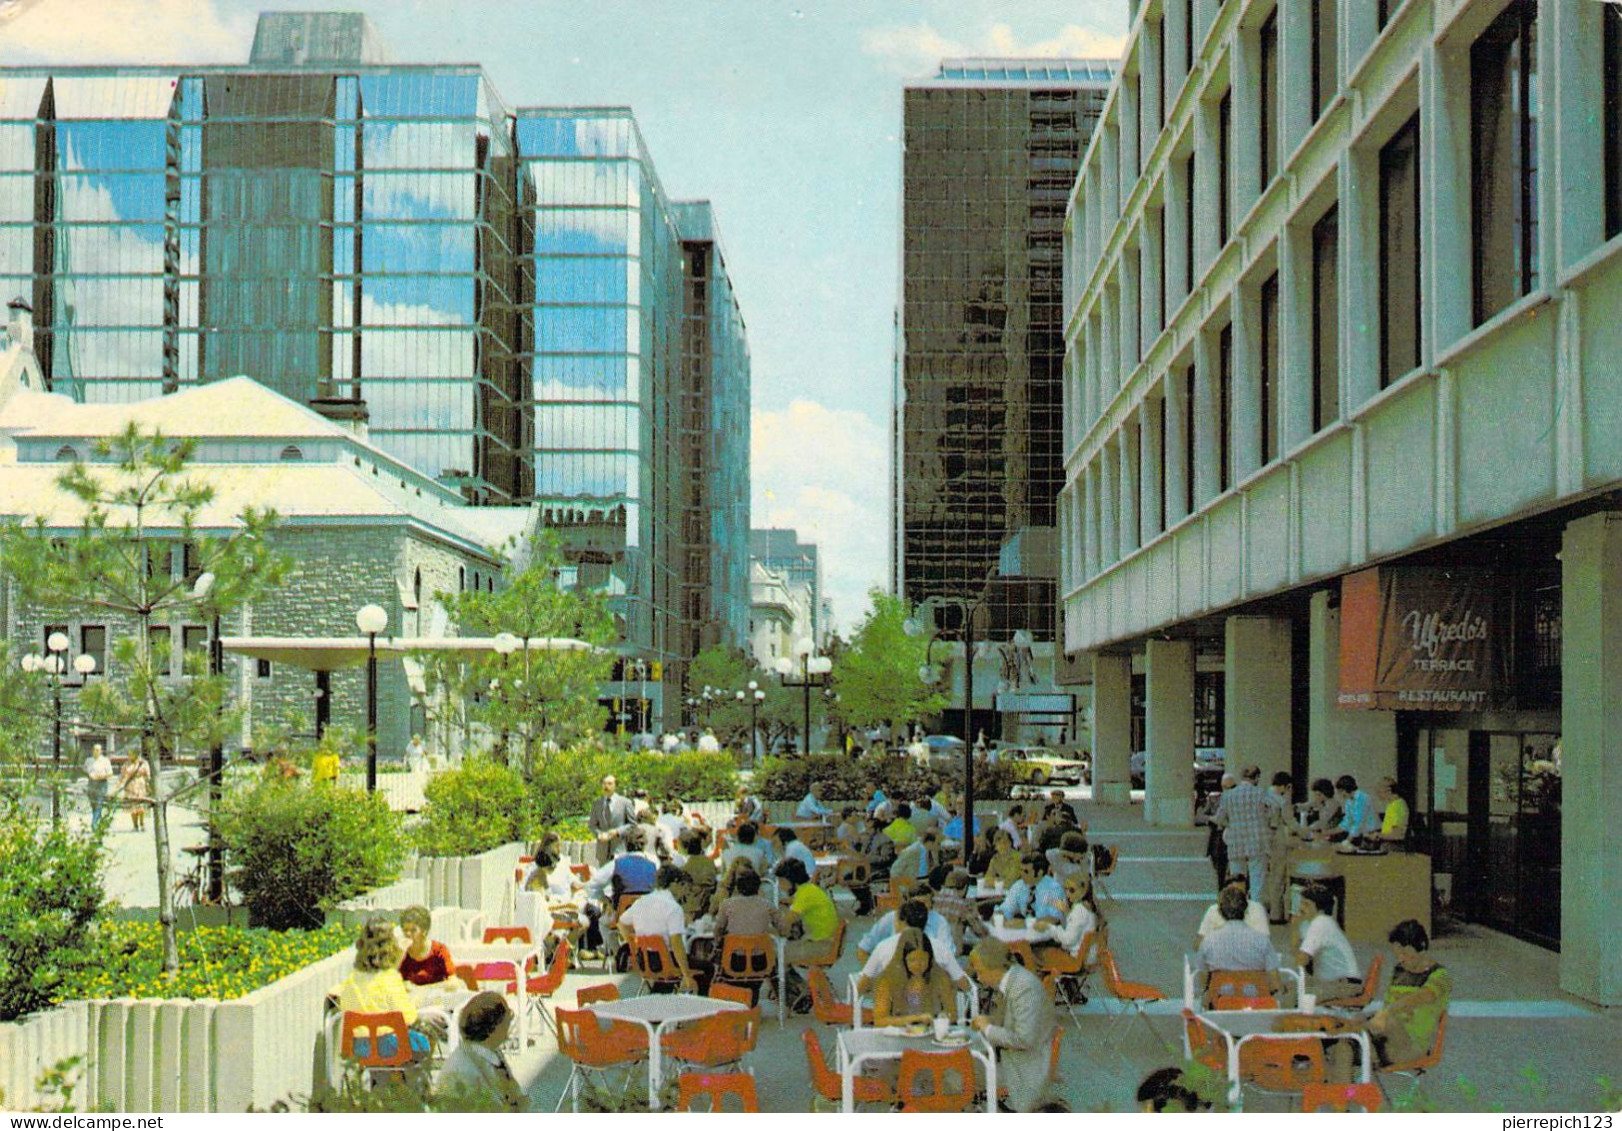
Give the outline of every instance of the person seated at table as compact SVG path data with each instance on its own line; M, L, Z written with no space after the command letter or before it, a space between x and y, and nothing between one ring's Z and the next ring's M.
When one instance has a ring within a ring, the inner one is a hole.
M1333 915L1333 895L1321 884L1309 884L1302 890L1299 921L1300 939L1296 956L1297 964L1307 970L1309 991L1322 999L1354 995L1363 987L1360 968L1352 947Z
M889 872L892 889L908 890L924 879L935 866L938 859L940 838L937 830L931 828L910 844L898 852Z
M400 973L400 965L406 950L405 936L399 927L385 915L373 915L365 921L356 940L353 972L333 990L339 1009L348 1012L374 1014L398 1011L410 1029L409 1040L413 1060L422 1060L430 1051L430 1034L418 1028L419 1010ZM378 1043L378 1054L391 1057L397 1048L397 1039L391 1034L383 1034Z
M979 918L976 905L968 893L972 878L967 871L959 867L950 869L942 879L938 888L932 879L928 886L934 891L933 912L948 924L956 946L960 947L978 936Z
M761 896L762 880L758 873L743 867L736 877L733 893L721 903L715 919L717 950L726 936L781 935L783 926L782 916L774 902Z
M820 782L811 782L807 793L800 801L795 812L796 819L802 821L817 821L824 820L833 814L833 810L822 801L821 794L825 785Z
M885 831L888 822L876 816L869 819L868 837L862 853L868 860L871 879L875 882L886 881L897 854L897 847Z
M1327 778L1318 778L1311 783L1308 800L1304 807L1306 822L1303 838L1309 841L1326 836L1339 826L1342 816L1342 804L1337 794L1334 782Z
M582 886L576 879L564 854L561 839L556 832L549 832L529 847L531 863L520 880L519 887L526 891L545 891L551 903L579 903L574 894Z
M782 933L791 940L785 948L784 961L792 967L809 961L820 961L830 956L839 920L837 909L831 897L810 879L810 875L801 860L789 859L776 866L775 875L781 887L791 893L792 898L782 917Z
M1212 1105L1189 1086L1183 1069L1178 1066L1168 1066L1151 1071L1139 1085L1136 1095L1140 1113L1193 1113L1211 1110Z
M764 804L759 797L750 794L747 786L740 785L736 796L734 820L739 823L757 824L765 819L766 813Z
M1211 980L1209 976L1213 971L1242 971L1259 973L1258 985L1273 994L1277 994L1280 957L1266 932L1253 929L1245 921L1248 898L1245 889L1240 884L1231 884L1219 895L1218 906L1223 924L1204 937L1197 954L1195 972L1206 974L1207 990Z
M778 826L773 835L779 846L778 857L780 861L799 860L805 867L808 875L814 875L817 868L815 855L805 843L800 840L795 830L786 826Z
M834 833L834 840L838 846L849 852L860 853L865 846L868 826L861 810L855 806L845 806L840 811L840 818Z
M688 993L697 987L689 964L683 937L686 927L686 916L672 889L682 885L685 873L670 864L658 868L655 890L641 896L619 917L618 930L628 945L634 937L654 936L665 940L681 974L680 989Z
M1410 817L1410 811L1407 801L1398 793L1398 784L1395 778L1387 777L1381 779L1376 789L1376 798L1383 808L1379 833L1379 840L1389 843L1402 844L1407 842Z
M398 973L408 985L430 989L464 989L464 984L454 976L455 963L448 948L444 943L430 939L431 915L426 907L412 906L400 911L399 922L405 942L405 948L398 966Z
M1020 927L1030 918L1033 929L1044 929L1065 918L1063 887L1051 874L1047 858L1033 852L1023 857L1021 877L1008 891L995 912L1004 916L1005 926Z
M1378 828L1378 820L1373 803L1367 793L1359 789L1356 779L1351 775L1343 775L1336 780L1337 797L1342 807L1341 817L1336 827L1326 835L1329 841L1342 841L1358 838Z
M996 853L995 839L998 833L996 827L984 828L984 822L976 822L982 825L979 835L975 838L965 854L965 866L975 875L981 877L983 882L989 883L985 876ZM955 823L960 819L954 818Z
M1042 1101L1051 1079L1051 1038L1059 1023L1054 1003L1039 977L1012 960L1008 946L993 937L976 944L969 961L975 980L985 989L997 991L992 1009L973 1020L972 1025L999 1054L998 1082L1008 1088L1007 1106L1017 1112L1033 1111Z
M746 822L739 826L733 839L721 853L721 867L723 872L728 871L737 859L747 859L754 870L761 873L766 871L771 861L767 846L759 840L757 827L752 823Z
M660 806L661 812L654 823L663 831L668 843L678 851L682 834L690 827L683 804L678 800L668 800Z
M689 828L683 833L680 846L685 856L681 868L685 876L678 897L690 919L703 915L710 906L718 886L718 870L715 863L705 854L709 836L707 829Z
M449 1053L436 1075L434 1091L450 1111L495 1110L516 1113L529 1111L528 1096L516 1080L502 1050L516 1017L501 994L483 991L472 996L460 1011L458 1024L461 1040Z
M935 803L931 797L926 794L911 804L909 822L920 837L925 832L940 828L941 819L935 812Z
M874 983L874 1022L878 1027L932 1022L935 1017L955 1017L956 997L951 978L936 961L932 944L918 928L910 927L899 933L893 957Z
M1048 928L1046 939L1048 943L1074 956L1079 956L1081 946L1087 935L1102 929L1103 919L1095 900L1091 879L1084 873L1073 873L1064 882L1067 910L1063 921Z
M1025 821L1025 807L1021 804L1015 804L1009 807L998 827L1007 832L1015 849L1023 849L1025 842L1022 827Z
M1269 920L1265 907L1248 897L1248 876L1241 874L1234 874L1229 876L1222 890L1236 885L1246 892L1246 903L1243 918L1246 925L1266 937L1269 933ZM1221 891L1219 891L1219 900L1208 907L1197 930L1196 946L1224 923L1220 908Z
M589 923L583 945L593 951L606 942L599 922L605 912L612 913L622 895L645 893L653 889L659 862L647 848L646 833L641 825L632 825L623 834L611 860L596 869L583 887L584 900L583 911Z
M1048 851L1046 855L1050 865L1050 873L1062 883L1074 874L1090 875L1091 867L1090 846L1084 833L1073 829L1064 832L1057 847Z
M1452 974L1428 954L1429 934L1421 923L1412 919L1399 922L1388 935L1396 964L1379 1010L1366 1019L1352 1023L1368 1031L1379 1066L1402 1064L1416 1060L1432 1051L1442 1017L1446 1014L1451 999ZM1349 1082L1352 1058L1349 1042L1335 1042L1349 1047L1329 1050L1329 1080Z
M912 807L903 801L895 806L895 818L883 828L886 834L894 844L898 852L909 846L917 837L916 827L911 823Z
M993 829L987 834L992 844L992 854L985 860L981 875L984 883L988 886L1000 885L1007 887L1017 882L1023 873L1023 855L1014 848L1012 838L1008 832L999 827Z
M882 824L887 824L893 817L894 802L881 789L876 787L872 797L866 807L866 811L869 816L880 818Z
M957 960L955 943L946 920L933 911L925 899L915 897L903 902L898 910L882 916L858 943L857 960L862 964L858 982L859 992L866 992L876 978L887 968L894 956L901 932L909 928L921 930L932 946L936 961L958 988L967 990L969 986L967 976Z

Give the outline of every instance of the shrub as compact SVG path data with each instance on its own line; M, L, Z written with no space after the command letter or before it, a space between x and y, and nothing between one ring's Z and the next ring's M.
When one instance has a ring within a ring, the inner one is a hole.
M165 978L161 967L162 943L161 926L155 922L103 922L91 931L90 948L93 960L62 983L57 1001L134 997L235 999L342 950L354 942L355 931L336 923L314 931L277 931L250 928L201 926L178 933L179 971L173 979Z
M537 764L531 783L535 819L539 827L553 827L564 821L585 817L598 794L602 776L613 773L622 792L645 788L653 800L677 799L684 801L731 800L738 782L733 758L730 754L689 752L669 755L646 752L627 753L586 746L552 753Z
M414 840L419 852L432 856L474 856L509 842L531 839L534 829L534 805L521 775L500 762L480 757L432 777L425 788L426 805L422 824L415 830Z
M332 786L311 787L297 781L266 779L227 800L220 823L230 868L229 879L250 911L250 925L279 929L320 927L332 906L396 879L408 847L399 820L380 796Z
M959 790L963 781L960 764L919 766L909 758L885 754L873 754L854 758L841 754L815 754L803 757L766 759L754 778L758 792L768 799L787 800L802 798L812 782L825 782L824 800L866 801L877 787L888 797L909 800L938 791L944 784ZM1013 778L1006 767L981 761L976 764L976 800L1004 800L1009 797Z
M87 934L101 911L104 895L100 873L102 846L98 840L70 833L66 825L44 826L19 805L0 805L0 1021L6 1021L49 1006L59 995L63 982L87 965Z

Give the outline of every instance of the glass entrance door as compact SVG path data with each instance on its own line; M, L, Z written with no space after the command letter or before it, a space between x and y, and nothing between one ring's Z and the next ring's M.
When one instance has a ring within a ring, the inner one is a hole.
M1560 919L1560 772L1557 734L1520 732L1477 733L1471 736L1472 778L1479 780L1470 815L1471 860L1480 871L1473 879L1476 892L1473 909L1483 923L1549 946L1558 947Z

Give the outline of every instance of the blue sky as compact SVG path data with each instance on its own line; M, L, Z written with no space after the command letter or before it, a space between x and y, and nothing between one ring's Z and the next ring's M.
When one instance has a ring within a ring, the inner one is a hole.
M749 332L754 372L754 525L793 526L823 548L825 583L841 626L850 627L866 607L865 590L886 578L888 429L899 243L901 90L907 79L928 77L941 57L960 55L1112 56L1126 30L1126 0L1019 0L1015 3L770 0L511 0L447 4L440 0L327 0L301 3L224 0L26 0L0 9L0 56L10 63L244 62L258 10L274 8L366 11L399 61L480 63L509 105L631 105L667 191L673 198L710 198Z

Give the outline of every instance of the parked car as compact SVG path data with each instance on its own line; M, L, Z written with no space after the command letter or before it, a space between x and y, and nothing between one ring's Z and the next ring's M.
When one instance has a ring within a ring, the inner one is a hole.
M1195 795L1201 798L1207 793L1220 789L1220 782L1225 770L1225 748L1219 747L1196 748L1193 765ZM1130 760L1130 773L1132 789L1146 789L1146 752L1141 751L1133 754Z
M1088 766L1086 761L1046 747L1034 746L1008 746L995 749L992 754L993 760L1009 766L1014 780L1018 783L1041 787L1050 784L1085 784Z

